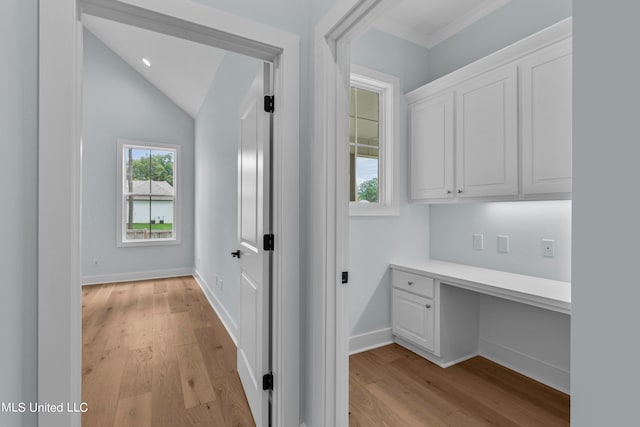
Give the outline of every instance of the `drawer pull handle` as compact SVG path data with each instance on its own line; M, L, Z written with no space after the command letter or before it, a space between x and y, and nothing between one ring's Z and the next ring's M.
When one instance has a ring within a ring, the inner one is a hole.
M426 304L425 306L428 310L429 308L430 310L431 306L430 304Z
M408 281L408 285L411 286L415 283L412 281Z

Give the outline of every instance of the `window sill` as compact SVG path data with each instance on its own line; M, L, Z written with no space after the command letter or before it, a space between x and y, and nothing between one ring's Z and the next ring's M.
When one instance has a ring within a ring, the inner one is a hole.
M137 247L156 246L160 246L177 245L181 243L179 239L152 239L154 240L134 241L117 241L117 247Z

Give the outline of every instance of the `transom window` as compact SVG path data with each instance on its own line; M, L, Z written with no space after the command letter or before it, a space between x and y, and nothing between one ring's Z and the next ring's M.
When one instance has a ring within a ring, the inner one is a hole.
M179 147L160 144L150 144L127 141L119 141L118 154L119 177L118 230L118 246L134 246L150 244L178 243L178 215L177 166L179 158Z
M399 155L398 148L399 80L395 77L358 66L352 65L349 120L349 160L350 170L349 181L350 215L399 215L397 165Z

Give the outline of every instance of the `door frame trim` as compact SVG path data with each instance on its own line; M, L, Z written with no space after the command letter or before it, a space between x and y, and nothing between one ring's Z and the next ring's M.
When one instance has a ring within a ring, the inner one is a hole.
M349 226L348 151L350 60L350 45L353 40L368 30L379 15L399 1L397 0L343 0L338 2L315 27L314 42L314 137L313 148L314 172L313 181L312 258L310 363L311 379L309 402L311 425L348 427L349 393L349 317L348 288L341 284L341 273L349 268Z
M82 125L82 24L78 21L81 11L174 35L275 62L275 94L279 102L274 116L274 167L273 172L274 230L279 242L274 256L274 330L273 355L276 386L273 395L273 425L286 426L299 424L300 399L299 268L299 59L300 38L296 35L197 3L165 0L60 0L56 2L41 1L39 5L39 31L38 204L38 401L54 403L81 402L82 359L81 346L81 276L80 271L81 229ZM42 414L38 416L40 426L80 426L81 418L78 413Z

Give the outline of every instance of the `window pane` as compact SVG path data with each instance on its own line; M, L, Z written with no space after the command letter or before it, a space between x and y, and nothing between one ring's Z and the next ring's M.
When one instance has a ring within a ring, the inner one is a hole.
M356 158L356 166L357 201L365 203L377 203L379 200L379 190L378 186L379 176L378 167L379 169L378 150L373 148L363 149L369 152L366 157L362 155L363 147L358 147L358 154Z
M378 121L374 121L367 119L357 118L357 143L360 145L364 145L373 146L377 147L379 143L379 125Z
M149 177L149 156L150 150L128 147L124 146L125 167L124 171L125 175L125 186L124 191L128 193L138 193L149 194L150 190L150 185L148 181Z
M173 226L174 222L173 218L174 212L174 200L164 197L153 197L151 201L151 238L156 239L169 239L173 237Z
M151 232L151 223L150 219L151 213L150 197L142 196L128 196L126 199L126 209L125 213L126 217L126 240L145 240L150 238Z
M356 113L357 117L377 122L379 119L379 93L358 88L357 93L357 109Z
M152 192L155 194L173 194L174 153L172 151L160 150L152 150L150 153L151 157L150 164L150 171L149 175L152 181ZM155 185L155 183L162 183L159 185Z

